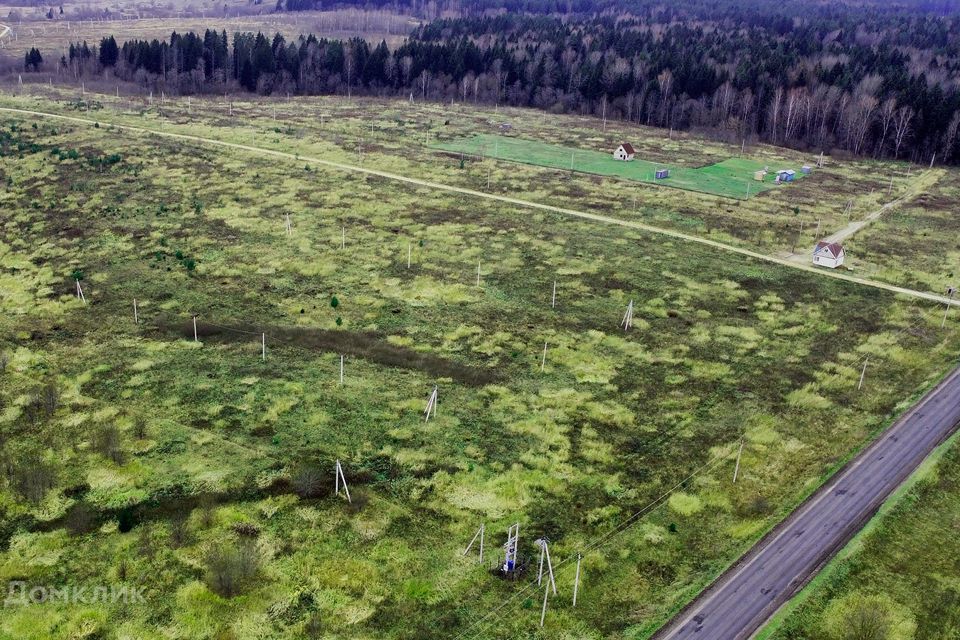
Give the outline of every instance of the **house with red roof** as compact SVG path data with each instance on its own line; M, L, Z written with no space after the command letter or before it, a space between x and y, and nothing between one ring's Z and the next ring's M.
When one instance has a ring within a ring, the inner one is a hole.
M622 161L634 161L635 151L631 144L624 142L613 153L614 159Z
M813 263L818 266L822 266L830 268L837 268L843 264L845 256L845 252L843 248L839 243L831 242L819 241L816 246L813 253Z

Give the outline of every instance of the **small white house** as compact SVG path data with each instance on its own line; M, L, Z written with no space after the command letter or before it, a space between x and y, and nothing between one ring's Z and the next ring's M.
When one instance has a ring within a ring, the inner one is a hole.
M614 159L622 161L634 161L635 151L630 143L623 143L614 151L613 155Z
M813 253L813 264L830 268L837 268L843 264L845 256L845 252L842 246L837 243L831 243L820 241L817 244Z

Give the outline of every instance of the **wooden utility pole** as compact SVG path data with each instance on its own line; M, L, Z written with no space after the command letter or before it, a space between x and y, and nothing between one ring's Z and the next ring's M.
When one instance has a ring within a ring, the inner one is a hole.
M866 359L865 359L863 367L860 378L859 377L858 390L860 390L861 389L864 381L865 375L866 370L868 362L868 358Z

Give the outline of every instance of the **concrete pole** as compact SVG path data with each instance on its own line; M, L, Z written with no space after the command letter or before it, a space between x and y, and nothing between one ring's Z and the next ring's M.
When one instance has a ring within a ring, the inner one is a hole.
M946 321L948 313L951 305L952 304L948 301L945 306L945 310L941 325L942 330L945 326ZM955 289L951 288L948 291L948 300L952 300L953 296L955 292Z
M580 576L581 565L582 555L578 553L577 560L575 576L575 580L572 605L574 607L576 607L577 601Z
M544 596L541 615L540 624L541 629L544 625L547 606L547 599L549 591L549 584L544 587Z

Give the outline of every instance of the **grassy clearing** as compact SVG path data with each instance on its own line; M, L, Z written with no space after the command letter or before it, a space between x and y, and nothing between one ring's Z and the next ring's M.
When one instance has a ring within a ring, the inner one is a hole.
M834 465L904 408L903 399L941 374L960 353L955 319L941 332L935 310L876 291L619 229L488 203L463 203L453 195L374 178L325 172L234 151L112 131L106 120L98 127L3 117L0 247L0 428L2 452L0 580L92 586L107 580L148 587L147 605L33 606L0 619L0 635L42 638L83 629L109 637L439 638L466 631L483 638L645 638L672 610L796 504ZM584 588L575 610L570 606L571 564L557 571L561 589L540 632L537 594L518 596L497 629L471 625L528 584L504 581L460 553L481 522L486 523L491 564L508 525L521 522L523 556L534 555L533 537L548 535L555 562L568 561L595 536L607 534L680 482L679 492L599 551L584 556ZM184 129L349 159L347 136L319 126L290 134L229 126L223 112L185 118ZM233 557L256 569L237 595L223 595L210 574ZM364 158L371 165L414 167L429 160L381 150ZM355 505L332 497L332 464L344 461ZM731 453L744 432L748 439L737 485L731 484ZM441 386L438 417L425 424L421 411L434 384ZM633 332L617 325L630 298L637 305ZM872 377L858 394L858 363L869 353ZM73 298L75 272L82 272L87 305ZM191 313L200 313L201 343L192 342ZM119 114L119 121L150 121L155 115ZM345 384L338 381L340 353L347 353ZM132 323L132 298L139 302L141 324ZM260 332L267 332L267 360L261 361ZM549 307L553 281L558 281L558 307Z
M769 167L762 162L745 158L729 158L713 164L699 167L677 167L676 162L658 163L638 158L629 162L618 161L612 158L610 152L565 147L513 137L489 134L438 144L435 148L451 152L535 165L551 168L620 178L738 199L746 199L761 192L778 187L773 182L775 176L769 173L765 181L755 181L754 172L767 168L773 171L786 167ZM657 180L655 174L659 169L670 169L670 177ZM804 176L797 165L794 169L798 179Z
M868 526L813 583L804 590L790 609L779 616L775 624L760 635L766 640L797 639L814 640L852 637L858 631L857 620L882 621L884 637L950 639L960 631L957 602L960 591L956 580L949 577L957 575L957 538L947 533L958 528L960 467L960 438L954 436L911 479L909 486L889 501ZM837 623L844 618L847 622L841 627Z

